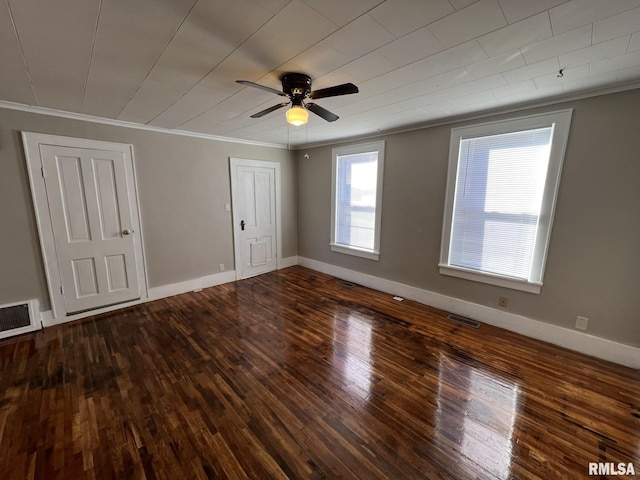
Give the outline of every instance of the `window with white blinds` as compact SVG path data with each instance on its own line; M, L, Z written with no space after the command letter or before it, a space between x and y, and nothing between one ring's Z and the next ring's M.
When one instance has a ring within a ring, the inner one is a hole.
M442 273L537 293L540 291L559 177L569 126L571 111L565 111L519 119L456 129L452 129L449 178L440 269Z
M382 194L382 177L384 157L384 142L374 143L333 149L333 183L332 206L332 233L331 250L377 260L379 256L379 236L380 210Z

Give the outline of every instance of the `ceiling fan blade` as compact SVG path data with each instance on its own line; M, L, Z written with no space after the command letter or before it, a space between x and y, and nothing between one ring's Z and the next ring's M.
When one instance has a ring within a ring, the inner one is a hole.
M242 80L236 80L236 83L264 90L281 96L287 96L283 92L270 87L258 84L250 81Z
M305 105L307 109L326 120L326 121L331 122L335 121L339 119L339 117L333 113L314 103L306 103Z
M311 99L317 99L329 97L345 95L357 93L360 91L357 86L351 83L346 83L339 85L335 86L313 91L309 95Z
M289 101L284 103L278 104L261 111L255 114L251 115L251 118L259 118L272 112L288 105L289 105Z

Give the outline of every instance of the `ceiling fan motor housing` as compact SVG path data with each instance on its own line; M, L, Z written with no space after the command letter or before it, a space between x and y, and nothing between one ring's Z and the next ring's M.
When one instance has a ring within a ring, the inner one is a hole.
M294 105L297 98L300 101L306 97L311 91L312 82L310 77L306 75L298 73L288 73L282 77L282 82L283 92L288 95L294 101Z

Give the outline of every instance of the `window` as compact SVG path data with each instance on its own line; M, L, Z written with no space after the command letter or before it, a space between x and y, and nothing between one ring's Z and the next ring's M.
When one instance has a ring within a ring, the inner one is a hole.
M539 294L541 288L555 202L571 117L571 109L518 119L452 129L450 149L449 169L440 265L440 273Z
M332 179L332 207L331 250L375 260L379 259L379 245L384 154L384 142L366 144L332 149L333 162Z

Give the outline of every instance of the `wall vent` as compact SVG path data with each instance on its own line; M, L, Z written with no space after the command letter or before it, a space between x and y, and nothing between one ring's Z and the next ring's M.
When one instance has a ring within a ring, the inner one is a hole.
M29 301L4 305L0 305L0 339L33 331L42 327L39 318L38 300L31 300Z

